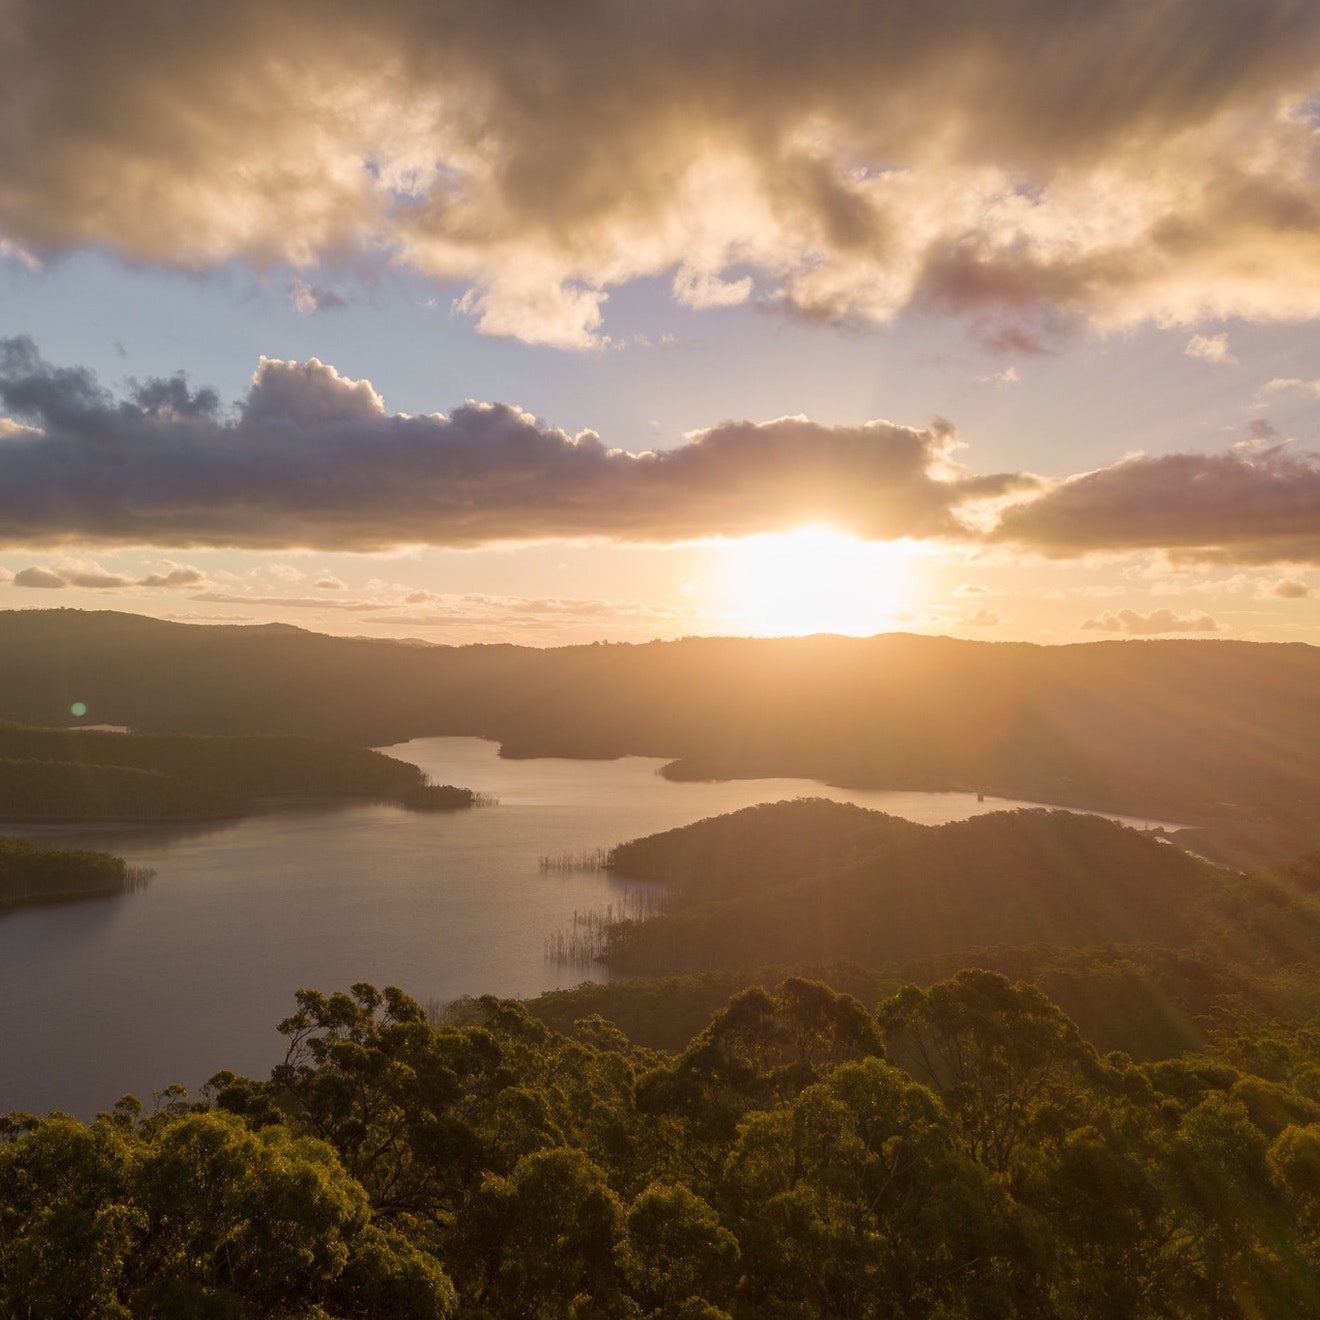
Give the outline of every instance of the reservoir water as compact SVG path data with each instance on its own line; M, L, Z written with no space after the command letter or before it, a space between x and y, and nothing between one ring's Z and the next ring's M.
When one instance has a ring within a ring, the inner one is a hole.
M599 871L545 871L539 859L585 852L757 803L821 795L931 824L1025 804L973 795L851 791L790 779L682 784L659 777L660 760L501 760L494 743L468 738L429 738L383 750L421 766L436 782L461 784L493 797L496 804L454 813L412 813L387 805L289 806L234 822L187 828L60 830L0 826L2 832L112 851L155 872L145 889L112 899L23 909L0 915L0 1112L63 1110L87 1119L129 1091L151 1106L151 1093L177 1081L193 1091L221 1068L264 1078L283 1055L276 1023L292 1011L297 987L336 991L359 981L397 985L422 1002L489 993L519 998L605 976L600 967L565 967L546 958L546 941L580 914L620 903L625 886Z

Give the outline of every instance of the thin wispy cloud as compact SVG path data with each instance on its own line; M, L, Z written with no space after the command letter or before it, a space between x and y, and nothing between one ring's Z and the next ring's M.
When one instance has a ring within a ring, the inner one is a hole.
M1185 355L1218 365L1238 365L1238 358L1233 355L1229 347L1227 333L1214 335L1194 335L1189 341L1185 349Z
M1277 377L1270 380L1263 388L1263 393L1267 395L1275 393L1296 391L1320 398L1320 379L1307 380L1298 378L1287 378Z
M201 7L77 0L15 0L1 34L0 245L31 260L86 245L195 271L238 259L251 265L397 264L460 287L455 304L487 333L575 347L600 342L609 290L644 276L666 278L678 302L710 308L755 299L816 318L878 323L917 303L984 320L985 335L1029 345L1059 317L1112 326L1147 320L1189 323L1203 316L1310 317L1320 292L1320 188L1314 125L1302 110L1320 62L1320 7L1288 0L1208 5L1199 0L1098 0L1060 12L1057 0L891 5L864 0L769 0L754 6L658 3L532 7L509 0L328 6L307 0ZM308 278L307 303L325 307Z
M1129 609L1113 612L1106 612L1097 618L1089 618L1080 625L1081 631L1094 631L1132 636L1150 636L1170 634L1212 632L1219 631L1220 626L1216 620L1205 614L1181 616L1169 609L1163 608L1145 614Z

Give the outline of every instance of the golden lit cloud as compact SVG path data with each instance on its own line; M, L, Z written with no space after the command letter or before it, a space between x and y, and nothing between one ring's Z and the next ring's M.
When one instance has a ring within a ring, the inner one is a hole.
M970 316L987 338L1029 350L1078 317L1107 325L1220 317L1311 318L1320 296L1320 165L1313 97L1320 88L1320 6L1288 0L1207 5L1198 0L1094 0L1061 13L1057 0L891 5L865 0L769 0L752 7L651 0L623 6L387 1L369 6L307 0L194 7L149 0L13 0L0 27L0 251L39 257L86 245L194 270L236 258L256 266L397 263L460 286L457 303L485 332L574 347L601 342L609 289L643 276L663 276L688 306L723 306L753 297L815 317L882 322L914 303ZM323 310L341 296L305 274L291 291L300 310Z

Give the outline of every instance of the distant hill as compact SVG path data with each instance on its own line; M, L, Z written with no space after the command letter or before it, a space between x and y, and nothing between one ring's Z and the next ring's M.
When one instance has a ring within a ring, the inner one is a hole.
M422 735L471 734L499 740L505 755L603 757L642 753L672 760L668 773L685 779L788 775L861 785L923 789L969 788L1057 804L1109 809L1209 826L1219 836L1200 839L1202 849L1233 860L1275 861L1320 843L1320 649L1304 645L1205 640L1131 640L1053 647L892 634L872 638L694 639L638 645L602 644L546 650L499 645L455 647L321 636L285 626L243 627L186 625L112 613L42 610L0 613L0 718L65 726L74 701L86 703L88 718L148 732L305 734L376 746Z

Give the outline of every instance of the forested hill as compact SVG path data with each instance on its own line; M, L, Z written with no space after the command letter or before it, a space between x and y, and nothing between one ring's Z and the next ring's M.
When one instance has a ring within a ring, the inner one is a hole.
M925 826L834 802L811 800L762 805L620 845L608 857L615 875L665 885L664 914L607 926L593 947L614 972L649 977L548 993L532 1009L559 1028L598 1012L644 1044L675 1049L730 992L752 984L772 986L789 971L822 979L871 1003L907 980L930 981L972 964L1039 984L1077 1020L1095 1044L1149 1060L1204 1045L1211 1023L1246 1016L1314 1018L1320 1003L1320 853L1271 872L1242 873L1210 865L1149 834L1101 818L1058 811L999 812L938 826Z
M674 775L698 778L783 774L901 789L975 787L991 793L1201 822L1240 821L1233 846L1275 861L1316 841L1315 803L1320 797L1320 648L1230 641L1119 641L1052 647L891 634L874 638L708 639L540 650L507 646L450 647L322 636L284 626L228 627L175 624L120 614L45 610L0 613L0 718L63 725L75 700L87 704L87 718L149 732L318 734L376 746L420 735L471 734L500 740L506 754L606 757L632 753L672 758Z
M1135 944L1181 947L1251 942L1258 957L1276 960L1320 952L1320 907L1304 888L1266 889L1251 878L1205 863L1151 836L1102 818L1059 811L998 812L937 826L925 826L818 799L759 806L620 846L609 855L610 870L621 876L663 882L670 892L666 915L619 927L608 961L617 970L654 974L848 959L867 967L955 956L988 944L1083 946Z

